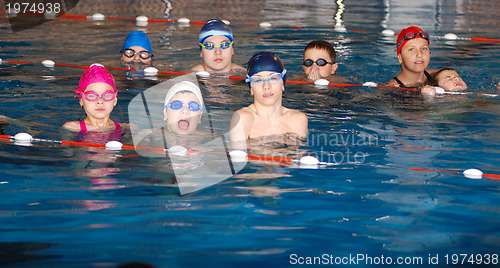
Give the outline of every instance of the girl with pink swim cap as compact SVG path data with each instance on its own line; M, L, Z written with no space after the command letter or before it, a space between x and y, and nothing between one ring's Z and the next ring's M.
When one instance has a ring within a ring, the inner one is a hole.
M109 117L114 107L117 103L117 90L115 85L115 81L111 73L101 65L92 65L85 71L80 80L78 89L73 91L79 95L80 106L84 109L86 116L84 120L80 121L74 121L66 122L62 127L74 132L108 132L112 131L121 134L122 130L120 124L111 120Z

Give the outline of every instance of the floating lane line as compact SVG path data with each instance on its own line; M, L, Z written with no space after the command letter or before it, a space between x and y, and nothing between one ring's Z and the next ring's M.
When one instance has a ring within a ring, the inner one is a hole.
M126 17L104 16L103 14L98 13L91 15L84 15L62 14L56 14L58 18L69 18L67 19L75 18L98 21L101 21L106 19L111 20L124 20L142 22L146 23L150 22L169 23L190 24L203 25L206 23L203 21L192 21L186 18L181 18L176 20L160 19L151 19L147 17L143 16L135 17L137 18ZM500 42L500 39L491 38L471 37L459 37L455 34L451 33L448 33L443 36L430 36L435 39L458 40L472 41L483 42ZM373 31L353 30L347 30L350 32L355 33L378 34L382 34L386 36L390 36L394 35L397 36L400 34L388 29L386 29L380 32ZM263 22L258 25L262 28L267 28L272 27L271 23L267 22ZM18 12L21 14L27 14L41 16L45 16L45 13L22 12ZM301 29L304 27L298 26L283 26L289 28ZM258 26L255 24L240 24L238 25L251 26ZM9 14L4 10L0 10L0 13L4 13ZM230 23L229 21L226 22Z
M63 67L78 68L88 68L91 66L57 63L50 60L47 60L42 62L46 67L59 66ZM328 82L326 85L336 86L341 87L356 87L365 86L362 84L356 84L336 83L332 83ZM380 85L376 85L376 87L383 88L400 89L404 90L419 91L419 89L415 88L404 88L388 86ZM168 71L157 71L157 73L179 75L186 75L191 73ZM294 84L315 84L315 81L301 81L287 80L287 82ZM9 60L3 62L13 64L37 64L33 62L21 61L15 61ZM108 69L114 70L131 71L137 71L137 69L131 69L120 67L105 67ZM242 80L246 78L241 76L229 76L228 78L232 80Z
M496 174L485 174L481 171L477 169L469 169L462 171L464 172L455 171L441 170L437 170L418 168L410 168L410 170L419 171L433 172L446 173L451 173L458 174L463 173L465 177L472 179L481 179L483 176L492 179L496 180L500 180L500 175Z
M160 153L165 153L170 151L165 148L124 145L116 141L111 141L105 144L73 141L57 140L34 138L27 133L19 133L13 136L9 135L0 135L0 139L4 139L9 141L13 141L15 145L28 146L32 145L32 142L44 142L53 143L70 146L92 147L99 148L103 148L116 151L121 150L151 150ZM293 161L299 163L303 160L283 157L274 157L262 156L247 154L244 151L244 158L255 160L273 162L279 163L283 165L291 165ZM203 153L196 150L187 150L186 148L185 153ZM204 153L217 154L222 154L226 155L229 153L223 152L206 152ZM175 154L179 152L179 148L175 148L177 152L171 152ZM232 150L229 155L233 152Z
M138 150L138 149L155 151L159 153L171 152L168 148L151 147L124 145L117 141L111 141L105 144L95 143L58 140L43 139L33 138L29 133L19 133L13 136L9 135L0 135L0 139L5 139L10 141L14 141L14 144L24 146L30 146L32 141L55 143L57 144L74 146L91 147L103 148L116 151L119 150ZM273 162L289 166L294 163L306 168L316 168L319 166L331 166L335 163L321 162L315 157L311 156L304 156L298 159L283 157L275 157L252 155L240 150L234 150L230 152L207 152L205 153L218 154L229 154L233 159L233 153L236 152L235 157L240 158ZM484 176L496 180L500 180L500 175L496 174L483 174L483 172L477 169L467 169L462 172L465 177L473 179L480 179ZM461 172L457 171L416 168L410 168L410 170L419 171L460 174ZM181 147L181 150L178 148L172 153L176 153L183 150L187 153L201 153L200 151L192 150L188 150L181 146L175 146L170 149L175 147Z
M352 87L373 87L393 89L398 90L413 91L417 92L421 90L418 88L413 88L399 87L384 85L379 85L373 82L366 82L363 84L332 83L331 83L324 79L319 79L316 81L301 81L287 80L287 82L294 84L311 84L323 86ZM186 75L191 73L168 71L160 71L153 67L149 67L143 70L146 76L156 76L157 73L173 75ZM67 64L57 63L51 60L45 60L41 62L44 66L50 68L56 66L76 68L88 68L91 66L81 65ZM33 62L21 61L3 61L0 57L0 64L4 63L15 64L37 64ZM137 69L132 69L120 67L107 67L105 68L113 70L132 71L137 72ZM235 76L229 76L226 78L233 80L242 80L247 77ZM482 94L490 97L496 97L499 95L491 94ZM207 76L200 76L206 78L210 76L210 74ZM152 70L147 70L148 68L152 68ZM199 76L198 73L195 74Z
M32 138L29 140L20 140L26 142L27 142L29 145L31 141L40 142L56 143L57 144L67 145L80 146L87 147L106 148L107 144L83 142L72 141L58 140L42 139L36 138ZM121 145L121 149L130 150L142 149L158 151L164 152L164 148L148 147L137 147L129 145ZM0 138L4 139L17 141L16 136L6 135L0 135Z

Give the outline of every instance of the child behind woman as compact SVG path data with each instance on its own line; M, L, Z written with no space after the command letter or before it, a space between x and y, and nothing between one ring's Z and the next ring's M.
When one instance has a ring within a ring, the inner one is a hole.
M454 69L448 68L443 68L436 73L433 77L431 81L431 85L427 85L422 88L421 92L425 95L431 95L462 91L467 89L467 85L460 76Z

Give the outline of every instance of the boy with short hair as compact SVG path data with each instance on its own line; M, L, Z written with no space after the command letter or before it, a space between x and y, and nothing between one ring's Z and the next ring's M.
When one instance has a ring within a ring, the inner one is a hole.
M302 66L309 80L314 81L321 79L325 79L330 80L335 73L339 65L336 62L336 53L334 48L329 42L322 40L314 40L307 45L304 50L303 62Z

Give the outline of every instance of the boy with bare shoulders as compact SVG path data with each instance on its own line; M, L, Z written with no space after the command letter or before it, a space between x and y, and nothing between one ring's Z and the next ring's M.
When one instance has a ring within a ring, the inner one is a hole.
M302 112L282 106L282 95L285 89L286 75L286 70L278 56L271 52L258 52L248 61L247 76L246 81L249 85L251 93L254 97L254 103L235 112L231 118L230 135L231 141L243 141L254 138L271 135L282 134L295 134L301 137L305 138L308 130L308 120L306 115Z
M234 53L234 45L233 34L230 28L223 21L216 19L208 20L200 31L199 35L200 57L203 57L203 62L191 68L191 71L195 72L204 71L211 73L226 73L240 71L238 72L243 72L246 70L242 66L232 63L232 56Z

